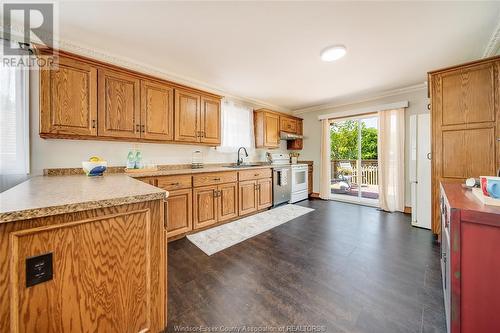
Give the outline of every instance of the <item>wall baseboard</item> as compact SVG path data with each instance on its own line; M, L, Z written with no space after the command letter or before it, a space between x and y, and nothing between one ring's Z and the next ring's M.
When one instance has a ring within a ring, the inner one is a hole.
M405 206L404 211L405 214L411 214L412 212L412 208L407 206Z
M315 199L320 199L319 194L319 193L314 192L310 194L309 197Z

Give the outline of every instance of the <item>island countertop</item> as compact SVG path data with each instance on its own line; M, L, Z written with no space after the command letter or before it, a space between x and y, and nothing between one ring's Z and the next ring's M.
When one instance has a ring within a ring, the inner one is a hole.
M123 174L108 174L102 177L88 177L83 175L63 176L36 176L0 194L0 223L10 222L60 214L133 203L161 199L165 199L168 195L168 191L152 186Z

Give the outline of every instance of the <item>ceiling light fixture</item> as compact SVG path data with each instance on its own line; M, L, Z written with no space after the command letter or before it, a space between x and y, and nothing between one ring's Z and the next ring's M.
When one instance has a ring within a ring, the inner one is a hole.
M333 45L335 46L330 46L321 51L320 56L322 61L329 62L331 62L337 60L341 58L345 55L347 51L345 46L341 45Z

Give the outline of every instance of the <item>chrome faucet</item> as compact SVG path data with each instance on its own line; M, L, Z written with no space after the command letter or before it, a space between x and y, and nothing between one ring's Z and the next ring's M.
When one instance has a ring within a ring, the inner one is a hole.
M240 158L240 153L241 149L243 149L245 153L245 156L248 157L248 155L247 151L245 147L240 147L238 150L238 154L237 165L239 165L243 164L243 158Z

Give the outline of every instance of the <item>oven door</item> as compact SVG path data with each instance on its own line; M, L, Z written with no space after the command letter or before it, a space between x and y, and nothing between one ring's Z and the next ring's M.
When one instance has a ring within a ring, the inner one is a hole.
M308 182L307 184L308 176L308 169L307 165L303 166L293 166L292 169L292 192L294 192L307 191L308 187Z

